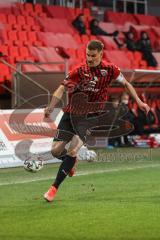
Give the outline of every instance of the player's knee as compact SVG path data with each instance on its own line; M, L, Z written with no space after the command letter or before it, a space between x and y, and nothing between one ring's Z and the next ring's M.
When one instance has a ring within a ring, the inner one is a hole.
M78 154L77 153L76 147L75 149L69 150L68 153L69 156L74 157Z
M56 149L52 149L51 152L51 153L53 156L54 157L58 157L62 154L61 153L60 151Z

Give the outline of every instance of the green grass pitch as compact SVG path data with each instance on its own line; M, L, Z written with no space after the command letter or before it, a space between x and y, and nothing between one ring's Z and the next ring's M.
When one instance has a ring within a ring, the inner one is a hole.
M78 240L160 240L160 149L149 150L145 149L130 149L112 150L99 150L97 162L79 162L76 176L72 178L67 178L59 190L54 201L50 203L45 202L43 198L43 193L47 190L55 176L58 166L57 164L52 164L45 166L39 173L28 173L23 168L5 169L0 169L0 240L7 240Z

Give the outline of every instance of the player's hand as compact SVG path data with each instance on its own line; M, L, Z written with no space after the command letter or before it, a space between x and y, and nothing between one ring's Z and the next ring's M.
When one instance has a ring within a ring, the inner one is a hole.
M46 107L44 110L44 116L45 118L49 118L51 113L52 113L53 109L49 108L51 107Z
M150 112L150 107L148 106L149 105L143 102L140 102L138 105L139 108L147 114L148 114L149 110Z

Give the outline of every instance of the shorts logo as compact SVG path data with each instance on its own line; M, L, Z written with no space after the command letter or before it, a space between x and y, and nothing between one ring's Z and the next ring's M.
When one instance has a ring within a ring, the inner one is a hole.
M104 78L107 74L107 70L103 69L100 70L102 76L104 76Z

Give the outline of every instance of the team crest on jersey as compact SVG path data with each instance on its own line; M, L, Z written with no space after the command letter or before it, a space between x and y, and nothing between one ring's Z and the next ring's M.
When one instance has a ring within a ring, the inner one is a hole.
M104 78L107 74L107 70L103 69L100 70L102 76L104 76Z
M98 77L96 76L94 76L93 79L93 81L97 82L98 81Z

